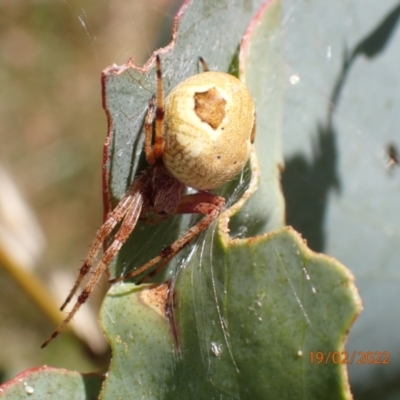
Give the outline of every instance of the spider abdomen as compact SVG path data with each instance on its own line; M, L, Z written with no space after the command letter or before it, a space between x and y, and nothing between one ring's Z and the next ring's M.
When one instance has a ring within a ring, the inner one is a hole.
M236 78L228 74L220 72L205 72L189 78L178 85L165 100L164 131L165 145L163 155L163 161L170 172L180 181L187 185L199 190L213 189L234 178L243 168L249 157L251 144L254 140L255 130L255 113L253 101L250 93L243 83Z

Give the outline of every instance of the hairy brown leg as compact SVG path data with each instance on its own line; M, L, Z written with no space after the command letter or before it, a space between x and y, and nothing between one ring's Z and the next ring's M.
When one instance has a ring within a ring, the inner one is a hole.
M94 270L93 274L83 289L74 306L62 323L57 328L49 338L42 344L42 348L46 347L66 326L80 308L86 301L100 279L105 270L119 251L121 247L126 241L135 227L141 211L143 203L143 196L139 188L144 184L138 178L131 187L134 194L130 196L130 200L122 223L111 244L105 252L99 263Z
M159 264L157 268L150 274L152 276L161 271L176 254L187 245L196 237L205 230L216 220L225 204L225 199L207 192L200 192L191 195L183 196L174 214L186 214L190 213L203 214L206 216L187 231L184 235L169 246L162 250L160 254L139 268L121 277L112 279L108 282L114 283L132 278L150 269L155 265ZM146 277L139 282L145 282L148 278Z
M64 302L60 308L61 312L65 308L77 291L85 276L91 269L96 257L99 252L104 241L112 231L117 224L121 221L126 214L129 207L132 201L132 197L138 189L139 181L135 180L132 184L115 209L111 212L109 216L102 226L98 230L87 257L79 271L78 277L72 289Z

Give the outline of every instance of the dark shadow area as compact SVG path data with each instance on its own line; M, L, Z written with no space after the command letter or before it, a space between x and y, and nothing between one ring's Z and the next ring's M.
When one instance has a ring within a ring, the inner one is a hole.
M369 386L365 383L360 387L352 385L351 390L354 400L360 400L393 399L397 398L398 394L400 390L400 380L398 376L395 376L390 379L384 377L377 385L374 379L374 384ZM376 365L381 368L385 366L382 365Z
M337 172L337 164L338 154L335 129L333 125L333 118L350 70L357 56L361 55L371 59L381 53L387 45L398 23L400 15L400 5L398 5L364 38L357 44L351 52L344 51L342 68L337 78L328 102L328 115L325 122L319 123L316 129L317 133L313 148L313 160L309 161L301 154L297 154L290 158L285 160L285 169L282 175L282 185L286 202L287 224L292 226L303 235L311 249L322 253L325 247L324 222L327 199L330 190L334 189L340 191L340 178Z
M314 147L314 159L311 164L301 155L296 155L289 160L285 161L286 166L282 178L282 183L284 194L286 201L286 211L287 223L292 226L298 231L302 233L303 237L307 240L309 247L316 251L322 252L324 245L324 237L323 226L326 204L326 198L330 189L340 189L339 180L336 172L337 156L335 137L335 133L327 127L319 126L318 131L317 142Z
M99 398L100 393L104 379L105 377L100 374L93 373L89 374L82 374L83 383L84 383L86 399L89 400L94 400Z

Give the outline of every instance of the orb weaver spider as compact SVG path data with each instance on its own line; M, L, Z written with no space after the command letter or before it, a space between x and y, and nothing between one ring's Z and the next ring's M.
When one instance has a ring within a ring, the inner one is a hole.
M225 199L207 191L222 185L235 177L243 168L249 158L251 147L255 137L255 114L253 101L247 88L236 78L226 73L209 71L204 59L200 58L204 71L183 81L164 99L160 56L156 55L157 95L152 97L149 104L144 126L145 137L144 149L149 168L137 176L118 204L98 230L90 251L79 272L78 277L70 293L61 307L62 311L78 290L85 276L92 270L92 275L84 287L72 309L64 320L41 347L46 347L65 327L88 298L103 274L128 238L135 227L139 218L146 220L147 216L154 215L164 218L171 215L182 214L201 214L205 216L181 237L169 246L163 249L160 254L142 266L122 276L109 280L111 284L138 276L146 271L152 271L140 283L162 270L175 255L216 220L225 204ZM119 223L120 225L111 242L97 265L93 268L98 254L104 242ZM196 189L197 193L184 195L186 186ZM155 128L153 133L153 122L155 116Z

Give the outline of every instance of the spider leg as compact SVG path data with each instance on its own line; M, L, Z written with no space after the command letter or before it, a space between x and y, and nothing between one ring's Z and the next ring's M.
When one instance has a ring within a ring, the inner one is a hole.
M134 270L123 276L109 280L109 283L114 283L132 278L146 271L155 265L159 264L157 268L138 283L145 281L162 270L177 253L187 245L196 237L205 230L216 220L225 204L225 199L207 192L201 192L190 195L183 196L174 214L183 214L190 213L203 214L206 216L187 231L184 235L169 246L162 250L160 254L139 268Z
M208 66L204 59L203 60L203 56L202 58L200 55L199 60L202 66L204 72L208 72L209 70Z
M157 104L156 111L155 130L154 145L152 145L153 134L152 123L154 115L154 95L150 102L148 111L145 122L145 148L146 158L149 164L153 165L157 159L162 156L164 149L163 124L164 114L163 85L161 63L159 55L157 55L156 58L157 82Z
M95 238L88 255L79 271L79 275L72 289L64 302L60 308L61 312L65 308L77 291L84 278L91 268L94 262L96 257L99 252L104 241L114 228L122 219L126 214L132 202L132 197L138 189L139 180L135 180L131 186L113 211L109 215L107 219L104 223L98 230Z
M80 308L86 301L92 291L106 269L130 235L136 225L138 219L143 205L143 196L141 192L136 189L141 186L142 182L141 180L137 180L131 187L129 191L135 187L135 193L131 194L129 204L126 209L125 216L122 223L111 244L105 252L98 265L94 270L93 274L85 286L69 314L48 339L42 344L42 348L46 347L66 326Z
M155 107L156 97L157 96L153 95L150 101L147 112L144 125L145 137L144 148L146 156L147 162L152 166L155 162L155 158L153 152L152 139L153 141L153 127L152 123L154 118L154 113Z

